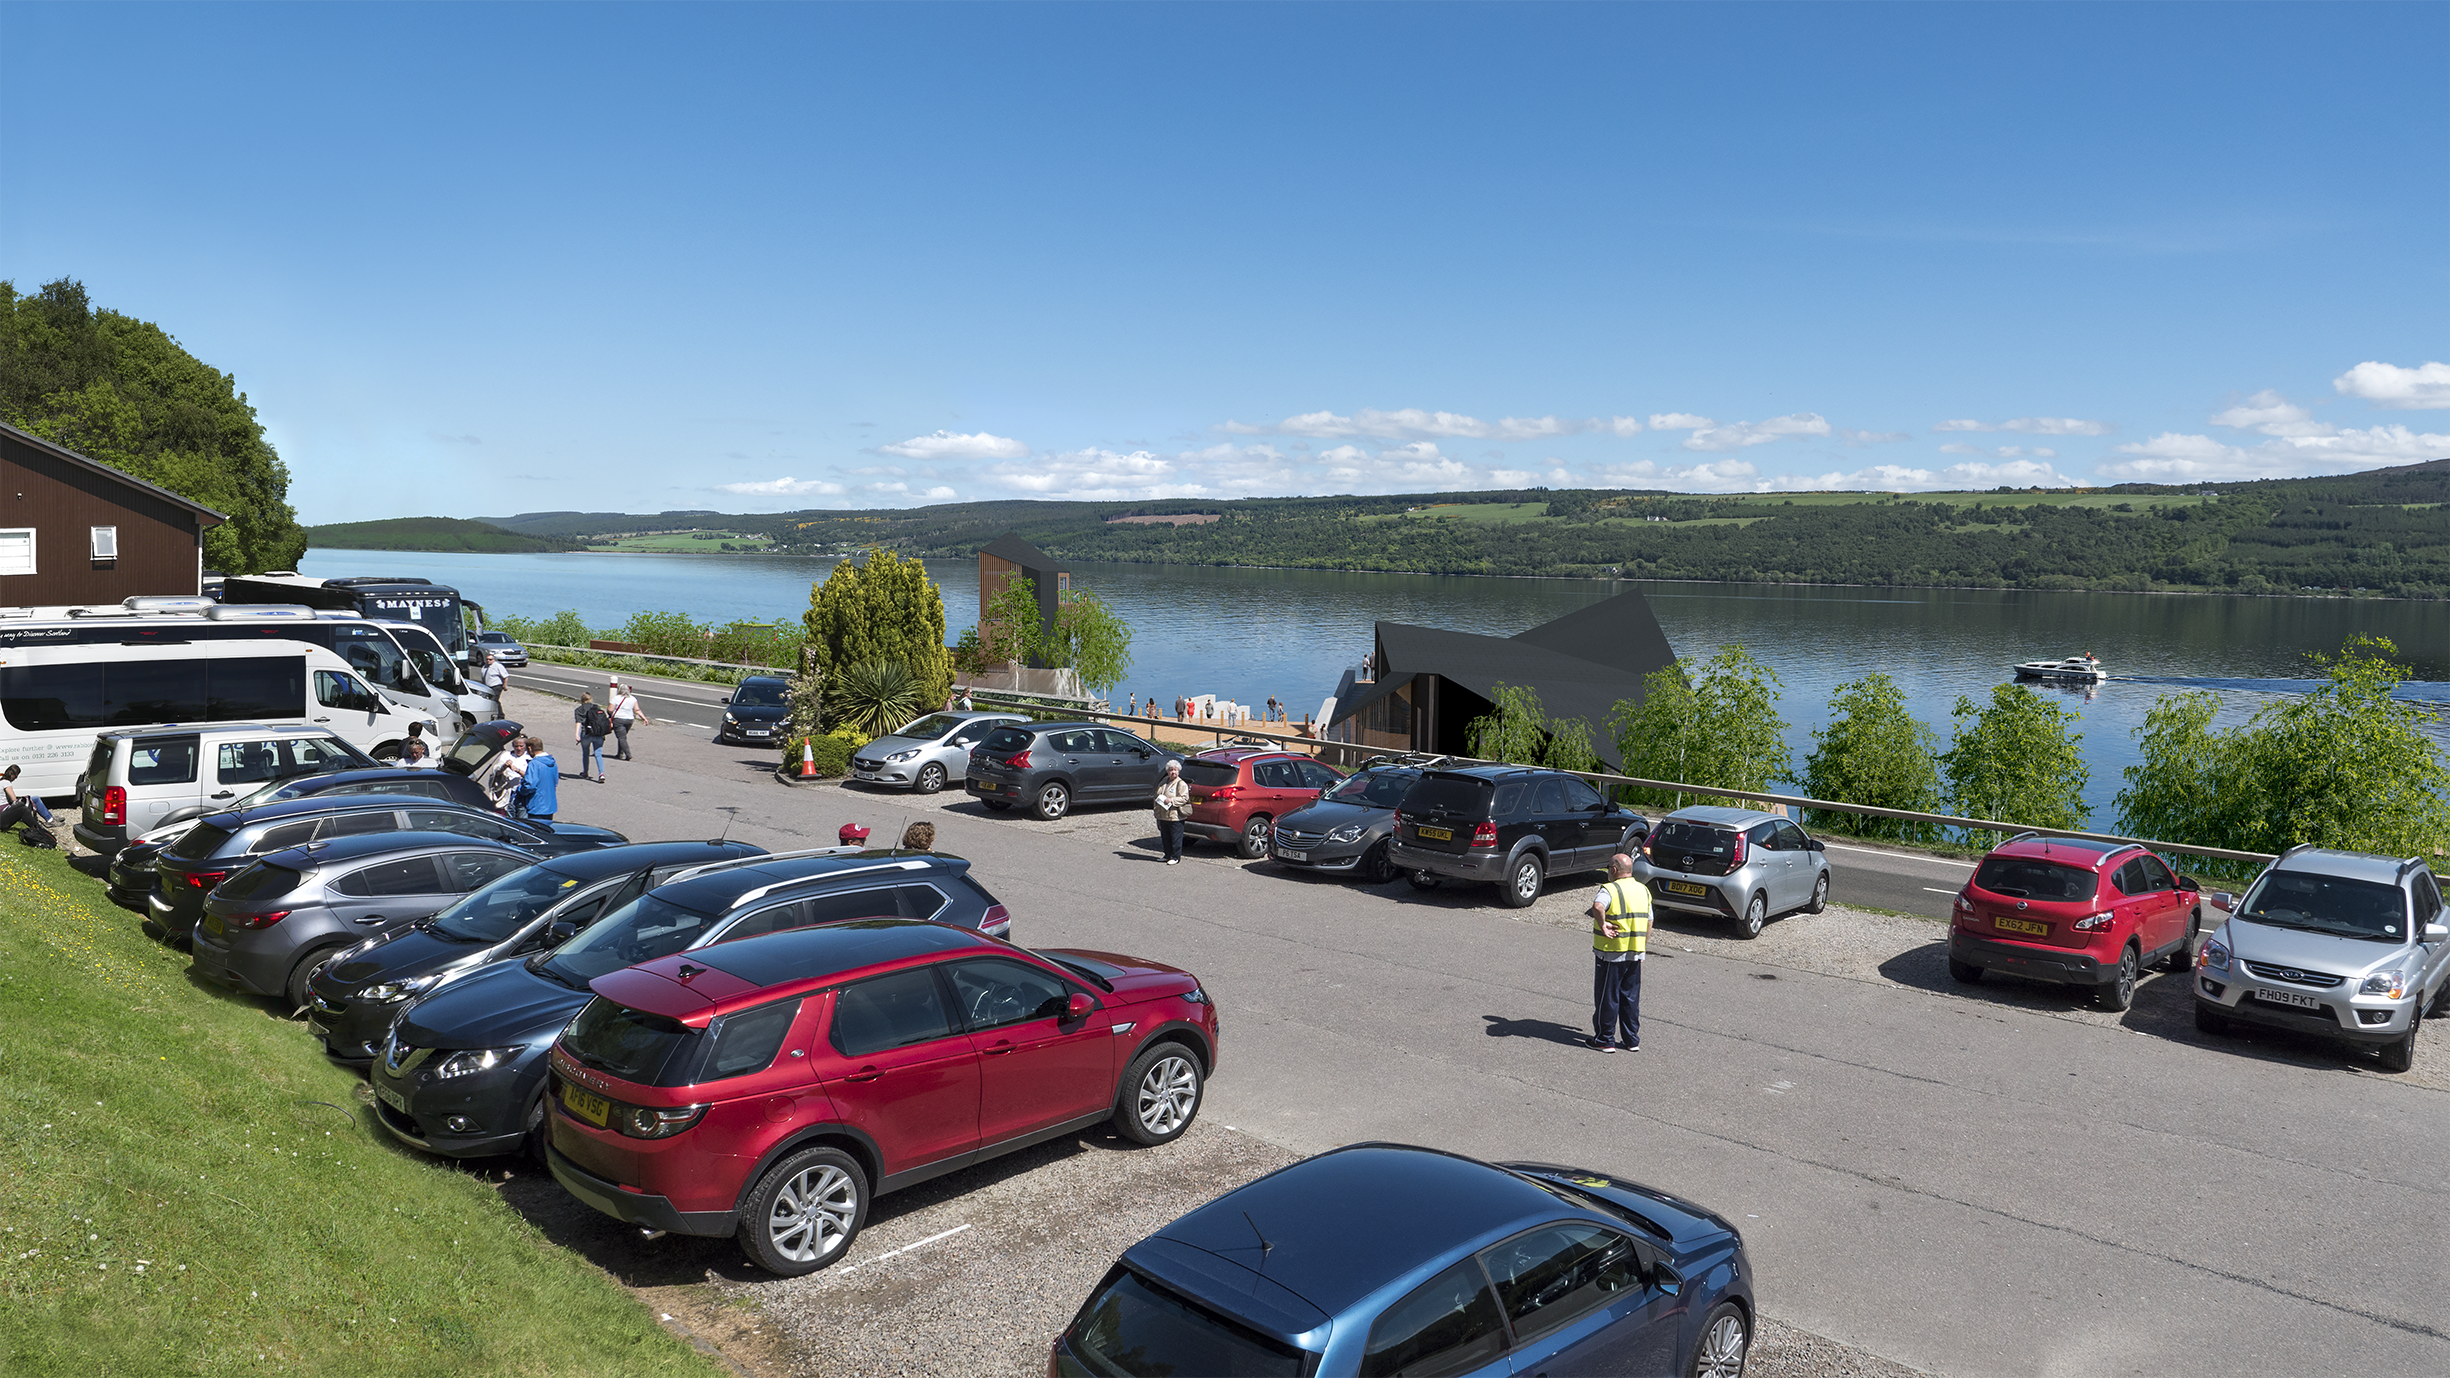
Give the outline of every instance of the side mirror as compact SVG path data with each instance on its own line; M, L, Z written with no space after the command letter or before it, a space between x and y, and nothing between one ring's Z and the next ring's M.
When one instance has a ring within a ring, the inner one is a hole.
M2200 893L2200 887L2199 882L2191 876L2180 875L2177 879L2178 890L2191 893Z
M2422 940L2428 942L2450 940L2450 925L2438 923L2425 924L2422 930Z
M1064 1018L1067 1023L1083 1019L1095 1010L1096 1005L1093 999L1084 992L1074 992L1068 1000Z
M1674 1268L1662 1260L1653 1266L1651 1277L1651 1284L1660 1291L1674 1296L1680 1292L1684 1279Z
M1809 839L1807 843L1808 849L1814 852L1825 852L1827 846L1821 839Z
M557 946L577 936L579 929L578 925L572 922L562 921L548 925L542 935L542 942L548 946Z

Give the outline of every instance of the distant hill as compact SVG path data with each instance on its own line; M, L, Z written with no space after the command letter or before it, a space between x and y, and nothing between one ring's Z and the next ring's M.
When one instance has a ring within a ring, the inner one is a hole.
M585 545L577 540L516 532L486 521L433 517L414 517L308 527L308 544L319 548L490 553L519 553L581 550Z

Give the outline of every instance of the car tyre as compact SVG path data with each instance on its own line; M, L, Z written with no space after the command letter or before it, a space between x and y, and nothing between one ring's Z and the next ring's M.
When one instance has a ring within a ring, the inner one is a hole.
M1408 880L1413 889L1423 891L1435 889L1439 883L1439 877L1426 870L1413 870L1408 873Z
M1949 975L1957 982L1963 984L1977 984L1983 979L1984 968L1950 956L1947 963Z
M1198 1058L1180 1043L1164 1042L1145 1049L1130 1064L1122 1080L1112 1124L1120 1135L1140 1145L1155 1146L1179 1138L1194 1120L1204 1099L1204 1077Z
M2199 1032L2210 1036L2223 1037L2231 1035L2235 1030L2231 1020L2214 1012L2198 1000L2194 1007L2194 1022Z
M1742 1378L1748 1357L1750 1330L1742 1309L1734 1303L1722 1302L1711 1311L1703 1324L1690 1372L1694 1378Z
M1536 853L1526 853L1516 859L1509 869L1507 877L1499 886L1500 901L1506 908L1527 908L1538 900L1545 878L1545 868L1541 857Z
M2112 980L2094 988L2093 1003L2100 1009L2113 1012L2124 1011L2130 1007L2140 972L2140 964L2138 950L2131 944L2123 949L2115 975Z
M766 1173L746 1201L735 1236L748 1259L767 1272L786 1277L799 1276L821 1269L841 1257L866 1221L870 1189L864 1171L852 1156L831 1147L815 1147L790 1155Z
M531 1102L523 1122L526 1136L520 1145L524 1154L538 1167L549 1166L548 1150L552 1133L547 1119L544 1093L541 1089Z
M2184 974L2192 971L2194 943L2200 932L2202 921L2202 914L2199 907L2190 914L2187 932L2179 946L2166 958L2165 971L2171 974Z
M2420 1001L2410 1010L2408 1028L2402 1037L2382 1046L2380 1050L2380 1063L2383 1070L2393 1073L2404 1073L2412 1070L2424 1015Z
M931 763L921 769L914 784L915 792L922 795L930 795L940 792L946 785L947 775L943 765Z
M1253 815L1245 824L1240 838L1239 855L1245 859L1257 859L1267 855L1272 821L1263 815Z
M310 951L293 966L286 983L285 991L288 1002L287 1009L293 1011L306 1007L311 999L311 981L315 973L330 961L339 949L328 945Z
M1057 821L1067 814L1071 803L1071 790L1061 782L1047 782L1036 795L1033 812L1044 821Z
M1824 870L1816 879L1811 897L1804 910L1808 914L1818 915L1825 912L1830 887L1828 873Z
M1366 852L1355 871L1368 884L1383 884L1393 879L1398 872L1391 859L1391 842L1383 839Z
M1739 924L1739 935L1748 940L1758 938L1768 918L1768 906L1765 890L1753 895Z

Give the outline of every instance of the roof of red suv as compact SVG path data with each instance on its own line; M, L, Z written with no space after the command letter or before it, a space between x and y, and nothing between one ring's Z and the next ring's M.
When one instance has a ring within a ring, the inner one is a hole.
M1005 943L972 930L918 920L877 918L784 931L691 950L614 972L590 982L590 990L614 1002L698 1027L732 1007L760 1003L793 986L819 986L866 968L944 951L969 948L1009 950Z
M2038 858L2091 868L2098 866L2105 858L2133 850L2143 850L2139 843L2025 834L2014 837L1992 849L1987 855Z
M1296 756L1300 754L1276 747L1226 746L1211 748L1194 753L1191 759L1239 764L1260 758Z

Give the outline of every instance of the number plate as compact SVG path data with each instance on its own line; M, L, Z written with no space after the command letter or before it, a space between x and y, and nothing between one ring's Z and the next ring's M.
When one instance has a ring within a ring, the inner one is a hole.
M221 936L224 931L224 922L222 916L208 912L202 919L198 926L203 931L214 936Z
M562 1094L563 1104L573 1115L600 1128L606 1124L611 1104L605 1097L583 1090L574 1084L565 1082Z
M873 780L877 778L877 772L861 770L855 772L855 778L863 780Z
M2259 1000L2293 1007L2318 1010L2324 1008L2323 1002L2313 997L2296 993L2266 988L2256 988L2254 994Z
M749 729L747 735L754 737L764 737L773 735L771 729Z
M1995 926L2002 930L2037 936L2047 936L2050 931L2048 924L2035 921L1998 917L1994 921Z
M377 1098L387 1105L404 1115L410 1114L405 1096L385 1083L379 1077L372 1080L372 1089Z
M1709 887L1696 883L1680 881L1670 881L1665 883L1665 888L1672 893L1701 896L1711 893Z
M1280 859L1298 862L1305 862L1309 859L1307 852L1278 848L1274 854Z
M1416 829L1417 837L1426 840L1449 841L1454 836L1450 829L1423 826Z

